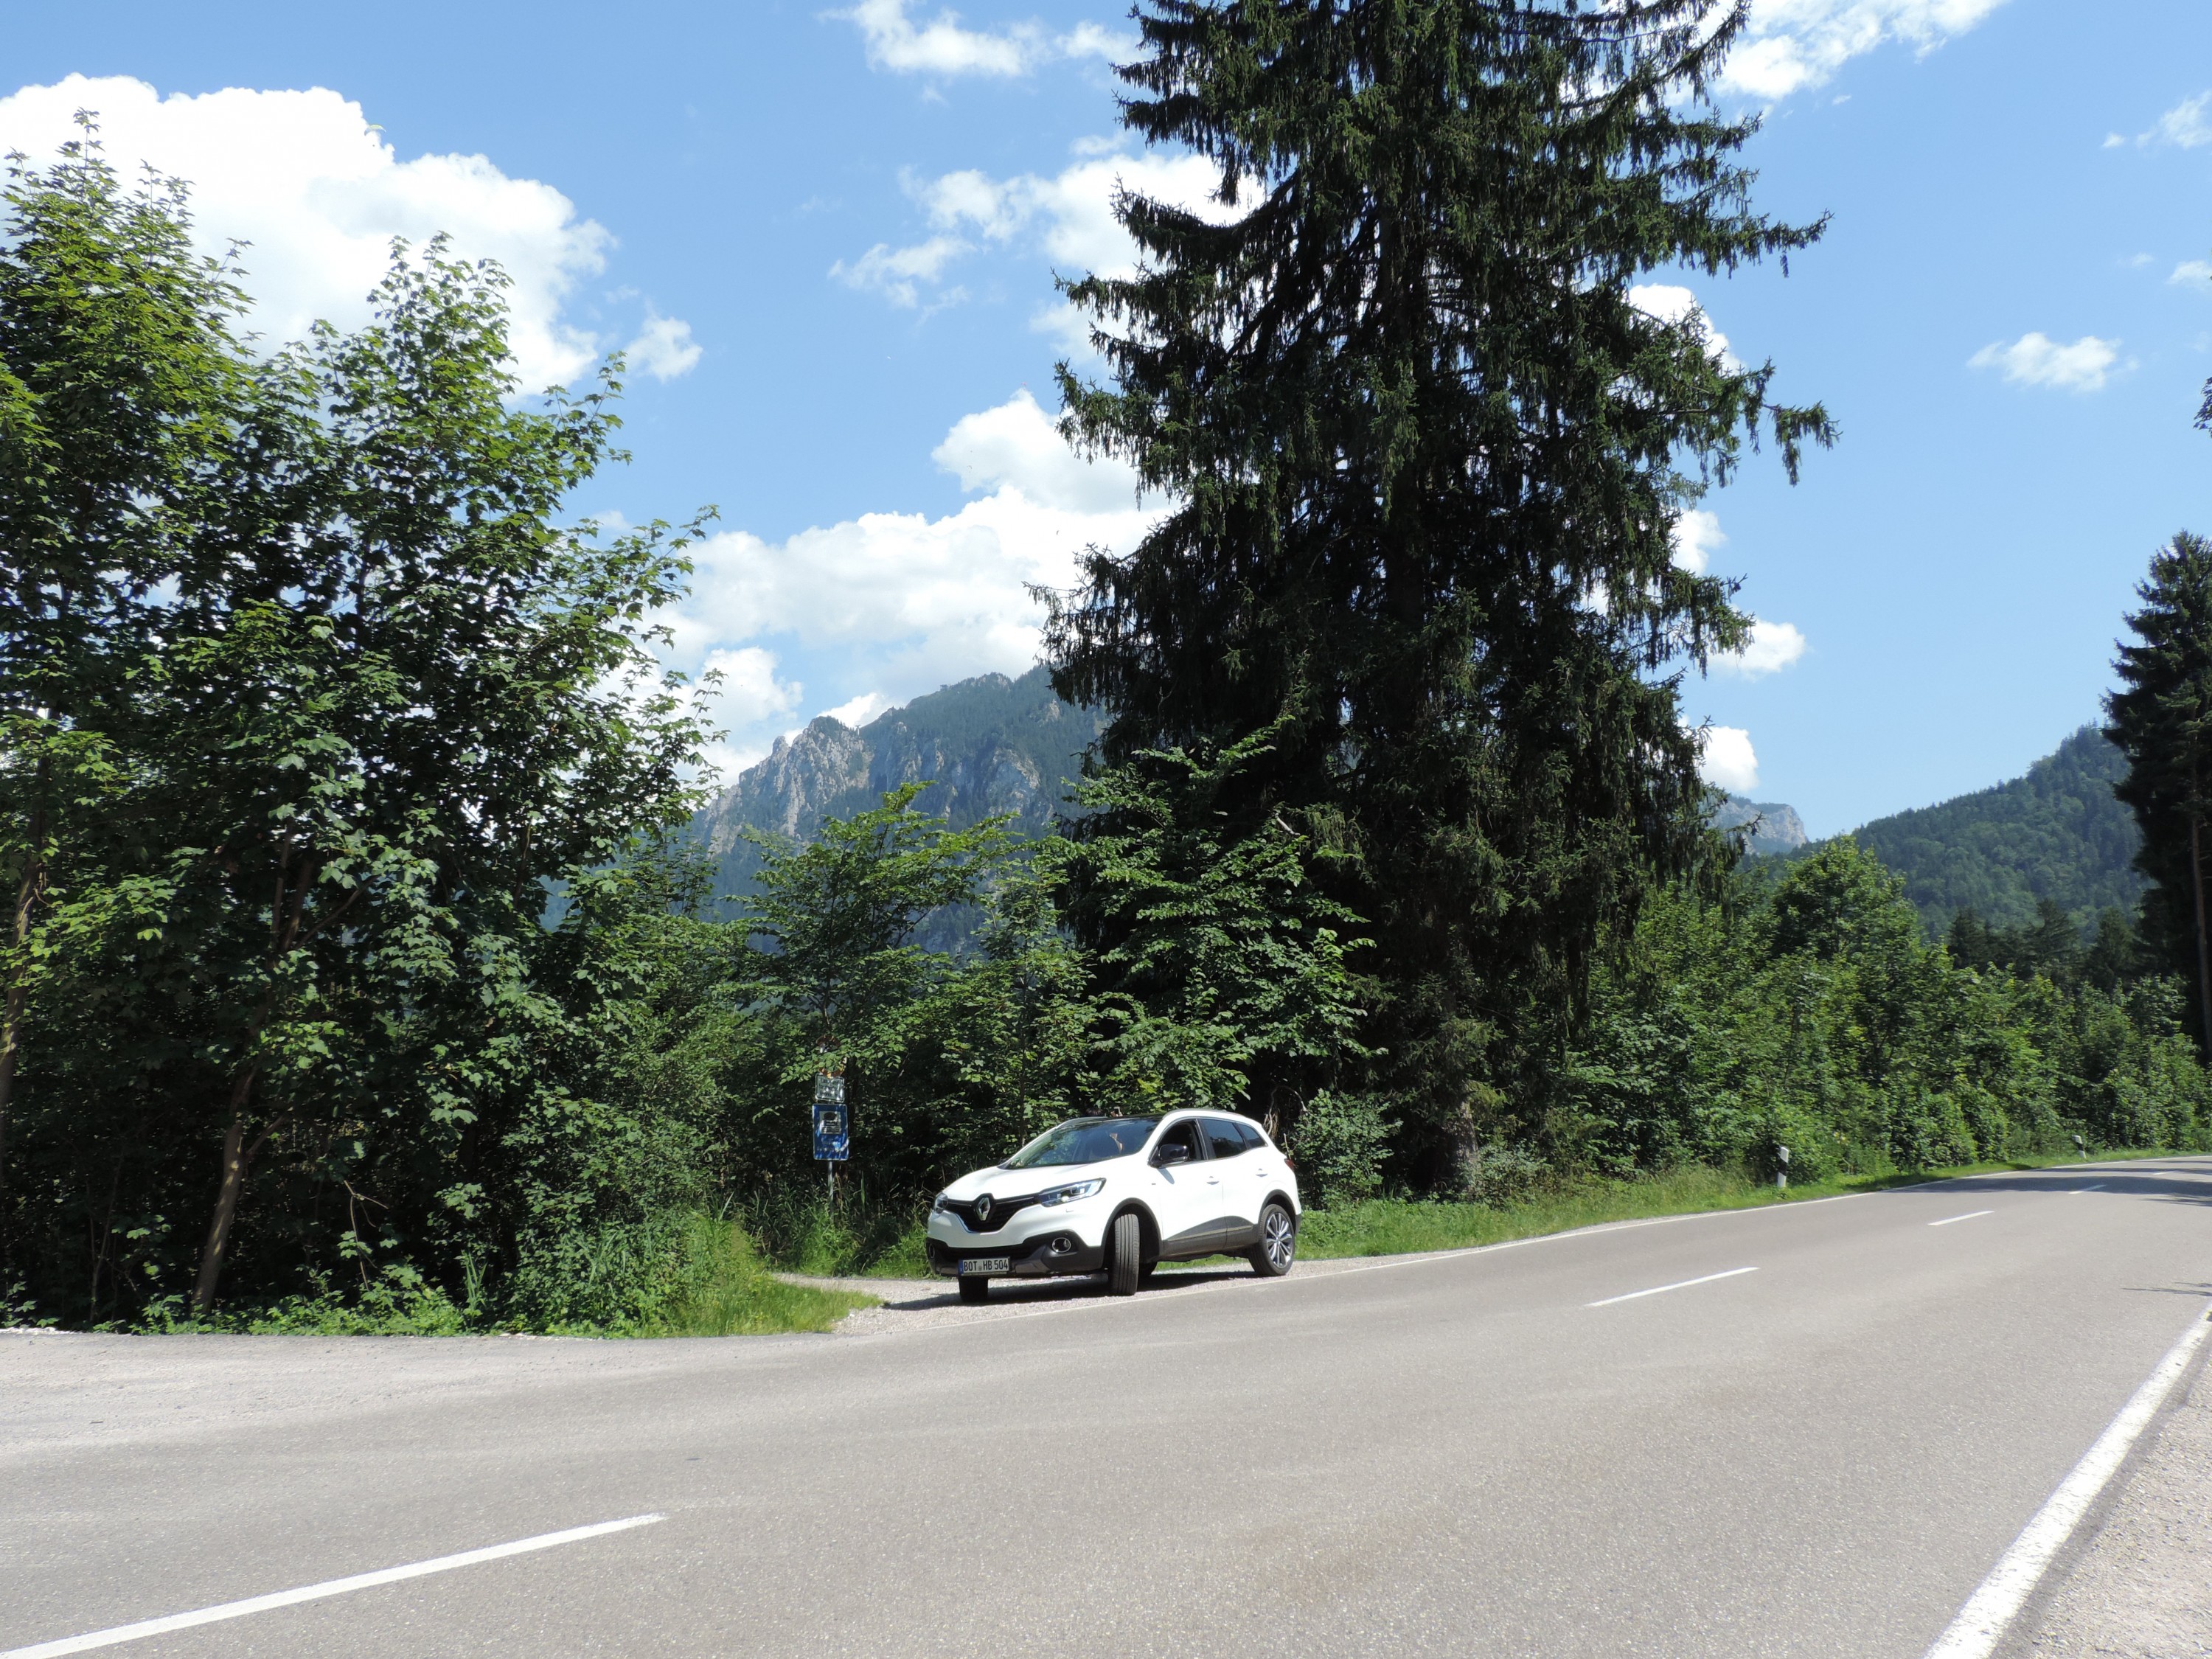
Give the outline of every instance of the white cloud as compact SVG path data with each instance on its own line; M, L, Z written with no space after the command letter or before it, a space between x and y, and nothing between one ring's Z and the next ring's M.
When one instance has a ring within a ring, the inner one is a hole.
M2212 144L2212 89L2182 101L2162 114L2149 130L2137 137L2140 145L2170 145L2185 149Z
M1674 325L1694 324L1704 334L1708 351L1727 371L1738 372L1742 367L1729 350L1727 337L1715 328L1691 289L1679 285L1656 283L1631 286L1627 297L1632 306L1662 322Z
M1762 678L1790 666L1802 658L1808 647L1807 637L1793 624L1754 618L1747 641L1741 650L1712 659L1714 672L1748 678Z
M2048 386L2080 392L2102 390L2117 362L2118 341L2086 336L2070 344L2055 342L2039 331L2031 331L2013 343L1995 343L1984 347L1968 361L1971 368L1998 369L2008 381L2016 384Z
M77 134L72 118L79 108L96 112L106 156L128 179L145 164L191 182L197 242L211 253L243 240L246 286L258 301L252 325L273 341L301 337L319 318L350 327L367 319L367 295L386 271L393 236L421 245L442 230L461 256L496 258L510 276L511 343L519 374L528 389L570 380L591 366L603 343L562 317L564 305L580 282L600 273L613 237L549 184L507 177L484 155L426 155L403 162L355 103L326 88L263 91L234 88L196 96L169 95L136 78L70 76L52 86L29 86L0 100L0 152L16 149L43 163Z
M1692 574L1704 574L1709 568L1711 556L1727 539L1716 514L1704 509L1684 509L1676 520L1672 532L1673 548L1672 562Z
M878 691L871 690L861 694L840 705L823 711L824 715L854 729L858 729L892 706L889 699Z
M919 284L933 282L951 260L969 251L969 245L956 238L938 236L922 244L898 249L879 243L849 264L841 260L831 266L830 276L858 289L878 291L896 306L911 309L919 303Z
M1728 87L1757 99L1773 100L1828 82L1848 61L1894 40L1908 44L1923 55L1976 26L2000 6L2004 0L1753 0L1748 29L1728 61L1723 78Z
M972 168L908 184L935 235L904 248L880 243L849 265L841 261L831 273L854 287L874 289L901 307L915 307L924 287L939 283L954 261L987 247L1015 247L1040 253L1062 275L1130 276L1138 267L1137 252L1113 213L1114 198L1121 187L1225 222L1237 211L1212 199L1221 180L1218 167L1201 156L1147 155L1088 156L1052 178L1029 173L1000 180ZM1067 332L1065 305L1055 305L1038 319L1041 326ZM1088 343L1079 327L1069 336L1077 349ZM938 304L958 297L955 290L939 295Z
M1134 469L1118 460L1088 461L1078 456L1060 436L1056 427L1025 388L1003 405L962 418L932 455L940 466L959 477L964 489L973 490L994 484L1017 490L1030 501L1049 508L1074 514L1111 515L1133 507L1138 481Z
M924 23L907 15L911 0L862 0L851 9L828 15L854 23L863 34L870 63L881 70L950 76L969 75L1018 78L1053 60L1092 57L1110 58L1132 53L1136 42L1095 23L1083 22L1066 33L1053 34L1035 21L1015 23L991 32L963 27L959 13L945 9Z
M719 676L720 684L702 700L709 720L730 732L745 732L777 720L798 707L804 690L799 683L779 678L777 657L768 650L755 647L722 647L705 652L701 671ZM717 743L709 746L705 757L725 785L733 781L737 774L762 757L763 746Z
M885 706L986 671L1020 675L1038 659L1042 612L1029 586L1071 587L1087 548L1131 549L1157 516L1133 501L1133 475L1116 463L1083 463L1066 453L1048 415L1024 392L956 423L934 457L979 497L946 516L873 513L772 543L741 531L714 535L692 548L693 592L668 622L682 662L710 661L742 647L759 653L750 684L759 738L785 706L761 687L781 687L763 641L830 655ZM851 722L866 697L830 711ZM744 698L726 693L734 729Z
M2197 260L2183 262L2178 264L2168 278L2169 283L2184 284L2212 282L2212 262Z
M1747 793L1759 787L1758 762L1748 732L1741 728L1709 725L1702 729L1699 772L1705 781L1735 794Z
M665 382L689 372L700 360L703 349L693 340L690 324L680 319L661 316L648 306L643 331L623 349L631 367Z

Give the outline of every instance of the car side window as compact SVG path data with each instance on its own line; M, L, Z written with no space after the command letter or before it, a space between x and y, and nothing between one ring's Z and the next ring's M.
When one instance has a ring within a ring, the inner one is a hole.
M1236 1125L1246 1151L1267 1151L1267 1144L1258 1126L1247 1121L1239 1121Z
M1247 1145L1234 1121L1219 1118L1207 1118L1203 1121L1213 1159L1237 1158L1247 1150Z
M1198 1134L1198 1125L1196 1120L1186 1120L1170 1127L1163 1133L1155 1149L1154 1158L1158 1158L1159 1149L1174 1144L1186 1147L1190 1161L1196 1161L1206 1156Z

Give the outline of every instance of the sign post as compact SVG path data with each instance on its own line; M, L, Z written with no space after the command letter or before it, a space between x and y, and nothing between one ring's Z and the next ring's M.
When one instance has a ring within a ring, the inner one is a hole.
M814 1158L827 1164L830 1198L833 1206L837 1200L838 1166L850 1157L850 1129L842 1073L825 1070L814 1075L812 1121Z

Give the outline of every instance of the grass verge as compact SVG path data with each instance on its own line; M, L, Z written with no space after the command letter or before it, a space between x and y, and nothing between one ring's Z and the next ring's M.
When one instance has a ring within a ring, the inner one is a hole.
M685 1218L683 1273L667 1297L651 1316L616 1334L644 1337L687 1337L827 1331L851 1310L879 1305L878 1298L854 1292L826 1291L786 1282L774 1276L742 1228L701 1213Z
M1629 1180L1597 1180L1499 1205L1382 1198L1308 1212L1300 1229L1300 1255L1316 1260L1412 1253L1491 1244L1612 1222L1790 1203L1938 1181L1963 1175L2036 1169L2083 1161L2069 1154L1959 1166L1906 1174L1847 1175L1781 1191L1735 1173L1708 1167L1689 1167ZM2148 1152L2123 1151L2096 1153L2098 1162L2159 1155Z

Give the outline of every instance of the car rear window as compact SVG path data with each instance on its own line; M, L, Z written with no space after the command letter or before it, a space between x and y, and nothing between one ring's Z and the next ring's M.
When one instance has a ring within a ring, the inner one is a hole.
M1231 1120L1210 1117L1203 1120L1212 1157L1216 1160L1237 1157L1249 1149L1253 1143L1245 1139L1239 1125Z

